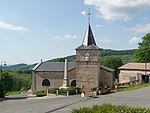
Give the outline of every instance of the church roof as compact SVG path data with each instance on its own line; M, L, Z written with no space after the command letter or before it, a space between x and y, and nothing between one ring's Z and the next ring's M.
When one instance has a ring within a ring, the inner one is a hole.
M102 65L101 64L100 68L105 70L109 72L114 72L115 70L104 66Z
M101 49L99 48L93 44L88 46L82 45L75 49Z
M64 71L64 62L42 62L38 64L31 70L34 71L38 71L36 72L41 71L49 72L48 71L50 72L51 71L56 71L54 72L60 71ZM68 70L74 69L76 66L76 62L68 62ZM101 65L101 67L100 68L110 72L114 72L114 70L112 69Z
M64 62L41 62L41 63L36 65L32 70L33 71L47 71L45 72L50 71L64 71ZM74 68L75 68L76 64L75 62L68 62L68 70L70 70Z
M146 65L145 65L145 63L128 63L120 67L119 67L120 70L145 70L145 68L146 68L146 70L149 70L150 71L150 63L146 63ZM145 67L146 66L146 67Z
M88 27L85 33L85 35L83 40L82 45L75 49L99 49L101 48L97 47L94 37L90 24L90 22L88 26Z
M87 29L83 40L82 45L87 46L92 45L92 44L96 46L96 44L92 30L90 24L89 24Z

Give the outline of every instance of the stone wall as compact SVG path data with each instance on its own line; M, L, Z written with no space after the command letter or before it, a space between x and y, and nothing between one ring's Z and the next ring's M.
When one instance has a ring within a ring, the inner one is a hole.
M113 86L114 84L114 77L113 73L103 69L100 70L101 82L100 87L105 85L109 87L109 86Z
M80 85L84 85L84 89L86 93L87 92L92 88L98 87L99 85L100 75L99 77L100 73L100 51L98 50L88 50L84 49L86 50L77 50L76 53L76 60L77 64L76 69L76 78L77 86L80 87L82 86ZM85 61L85 54L88 53L89 53L90 57L89 61Z
M63 82L64 72L33 72L32 77L33 78L32 81L32 89L34 94L35 92L41 90L45 90L47 88L60 88L58 87L62 86ZM69 86L71 82L71 81L76 79L76 73L75 69L73 69L68 72L68 76ZM48 87L42 86L42 82L44 79L48 79L50 82L50 86Z
M145 71L141 71L131 70L121 70L119 76L119 81L120 83L124 83L133 81L137 79L141 81L142 81L142 75L145 75ZM147 75L150 75L150 71L147 71Z

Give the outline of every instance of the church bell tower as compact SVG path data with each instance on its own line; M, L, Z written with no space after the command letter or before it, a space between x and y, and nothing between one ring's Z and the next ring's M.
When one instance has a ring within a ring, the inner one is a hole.
M85 33L85 35L82 44L77 48L76 49L76 81L76 85L79 87L84 87L85 92L91 91L89 90L92 88L98 88L100 85L101 78L100 75L100 59L101 53L99 52L103 49L101 49L98 47L97 47L92 30L90 24L89 22L89 24Z

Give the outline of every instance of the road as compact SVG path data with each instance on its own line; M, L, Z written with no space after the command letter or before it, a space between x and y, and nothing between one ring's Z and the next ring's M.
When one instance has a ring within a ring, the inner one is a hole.
M150 108L150 87L145 87L147 88L138 89L138 90L122 92L105 95L99 95L98 98L92 98L86 97L83 99L81 99L80 95L78 95L66 97L51 98L51 97L44 98L40 99L42 98L19 99L5 100L0 102L0 113L52 113L69 113L75 108L79 108L84 106L89 107L96 104L111 103L117 105L124 105L140 107Z

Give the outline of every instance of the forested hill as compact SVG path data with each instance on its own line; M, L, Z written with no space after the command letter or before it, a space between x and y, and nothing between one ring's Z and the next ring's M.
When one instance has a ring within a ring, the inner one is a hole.
M102 57L108 56L119 55L133 55L136 49L128 50L113 50L109 49L105 49L103 50L101 56L102 54Z
M120 57L123 61L123 63L127 63L128 61L132 61L136 58L133 57L133 55L136 49L128 50L118 50L104 49L101 54L102 59L105 57L111 56L115 56ZM67 58L69 62L75 61L76 57L75 55L71 55L71 56L64 57L66 60ZM47 62L57 62L61 60L61 58L58 58L50 60Z

